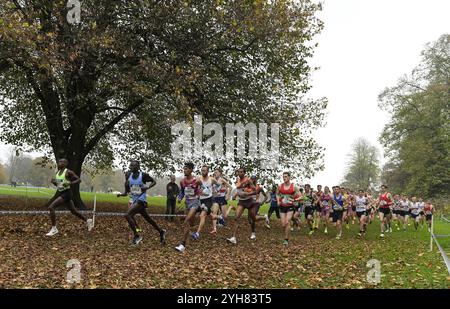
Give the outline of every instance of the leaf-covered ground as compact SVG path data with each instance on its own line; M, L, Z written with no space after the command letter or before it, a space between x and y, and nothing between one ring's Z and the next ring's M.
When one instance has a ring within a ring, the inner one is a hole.
M378 221L369 226L369 232L364 240L356 239L357 225L351 226L350 230L345 229L342 240L336 240L334 228L328 236L320 232L309 237L305 228L294 232L291 242L286 248L282 244L282 235L278 220L272 219L272 230L265 229L261 222L257 225L257 240L251 242L249 226L245 224L239 233L238 244L234 246L225 241L230 235L230 226L221 228L216 236L209 235L210 221L206 225L200 241L190 241L186 252L181 254L173 250L181 238L182 228L180 221L168 222L161 218L156 221L168 230L166 246L160 246L156 232L139 217L139 221L144 230L144 240L137 249L129 245L131 235L124 217L97 217L95 229L89 234L81 222L68 214L58 217L59 234L53 238L45 237L51 225L47 216L0 216L0 288L229 288L373 288L374 286L366 282L367 269L366 264L370 259L378 259L381 263L381 283L376 286L383 288L450 288L450 277L438 251L429 252L429 235L425 227L416 232L412 227L406 232L396 230L385 239L378 238ZM69 259L78 259L81 264L81 284L72 285L66 282L67 271L66 264ZM437 234L450 234L450 224L435 220ZM1 210L13 208L0 205ZM159 207L150 210L158 213ZM114 208L111 204L103 209Z

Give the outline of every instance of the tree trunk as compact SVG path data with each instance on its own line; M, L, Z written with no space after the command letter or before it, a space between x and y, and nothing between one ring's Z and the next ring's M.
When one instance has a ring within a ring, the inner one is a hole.
M82 167L85 158L80 156L75 153L69 153L68 156L69 164L68 168L74 172L78 177L81 177ZM86 207L80 196L80 184L76 184L71 187L72 192L73 196L73 200L76 208L79 209L84 210L87 208Z

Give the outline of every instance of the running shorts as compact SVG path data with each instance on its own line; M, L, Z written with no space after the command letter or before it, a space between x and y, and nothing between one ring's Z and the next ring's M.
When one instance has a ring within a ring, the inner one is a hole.
M334 223L338 221L342 221L343 213L344 211L343 210L339 210L339 211L334 210L332 214L333 220Z
M252 198L245 200L241 200L241 198L238 202L238 205L241 206L246 209L251 208L254 206L254 202Z
M390 209L388 208L379 208L379 210L377 210L385 215L391 214L390 213Z
M227 200L226 202L225 196L220 196L218 197L213 197L213 203L217 203L220 206L227 205Z
M356 211L357 217L360 218L361 218L362 215L368 216L369 215L369 211L365 210L367 211Z
M285 207L280 207L280 213L284 213L293 212L295 211L295 207L293 206L289 206Z
M212 201L212 197L211 197L204 199L200 199L200 203L201 205L200 207L202 211L206 211L208 215L211 214L211 210L213 202Z
M53 199L60 197L64 200L63 201L67 203L68 202L72 200L73 200L72 193L72 192L69 188L68 190L60 191L56 191L55 195L54 195Z
M432 219L432 214L426 214L426 219L427 221Z
M304 211L305 213L305 218L306 218L311 215L312 217L314 214L314 208L310 207L305 207Z

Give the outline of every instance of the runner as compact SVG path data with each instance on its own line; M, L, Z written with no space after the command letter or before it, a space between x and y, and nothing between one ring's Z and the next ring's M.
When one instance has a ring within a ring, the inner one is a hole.
M270 228L270 221L271 215L275 212L277 218L280 219L280 213L276 195L277 187L277 185L273 185L272 190L270 193L270 198L271 198L270 202L270 206L266 222L266 226L269 230Z
M333 223L335 224L337 233L336 238L336 239L340 239L342 235L342 217L343 219L345 201L344 197L341 192L339 186L334 186L333 189L332 207L331 211L333 219Z
M182 199L185 198L185 211L186 215L184 223L183 237L181 243L174 248L180 252L184 252L186 247L187 241L189 237L190 230L193 225L195 218L196 213L201 211L200 198L201 191L200 187L202 184L201 180L193 176L192 173L195 165L191 162L189 162L184 165L184 178L180 182L180 192L178 197L178 201L181 202Z
M418 200L419 206L419 223L420 223L422 228L424 227L425 217L424 209L425 205L425 204L422 199L423 198L419 198L419 202Z
M398 231L400 230L401 218L400 213L401 215L401 205L400 196L396 194L397 195L394 195L393 207L392 214L392 219L393 223L395 222Z
M299 196L299 191L298 187L293 184L290 180L290 172L283 172L283 183L278 186L277 195L278 204L280 205L280 213L282 226L284 229L284 238L283 245L288 245L290 236L290 222L294 214L295 208L294 209L295 195Z
M387 223L388 217L390 213L390 208L392 204L392 199L391 195L387 190L387 186L382 184L381 189L381 193L378 199L378 200L377 204L379 208L379 212L380 226L381 232L380 237L382 238L384 237L385 227L387 227Z
M248 215L248 221L251 227L252 233L250 239L254 240L255 238L256 240L256 235L255 228L256 222L264 220L267 222L268 218L267 215L263 216L260 216L259 213L260 206L266 201L268 197L267 194L263 188L258 184L257 180L257 176L252 176L251 179L252 183L255 188L254 194L252 195L253 203L253 207L251 207L248 211L253 213L252 216ZM261 193L265 199L261 200L260 201L260 197Z
M408 224L409 213L410 203L405 195L401 195L400 202L400 216L403 222L403 231L406 231L406 228Z
M213 234L217 233L217 222L219 222L219 226L225 226L225 220L227 217L227 202L230 198L231 188L230 184L222 177L222 171L220 168L216 168L214 172L214 178L216 182L213 188L213 202L212 211L214 219L213 220L213 230L210 232ZM217 215L220 210L221 212L220 216Z
M311 201L313 204L313 210L314 208L313 217L314 217L313 230L317 230L319 227L321 220L321 210L322 212L321 206L320 199L323 193L322 190L322 186L318 184L317 188L317 192L315 193L312 192L312 189L310 190L313 198ZM311 231L310 234L312 234Z
M324 233L328 235L328 227L330 216L330 206L332 197L331 194L330 190L328 186L325 186L324 191L320 198L320 202L322 211L322 218L325 226Z
M295 201L294 200L294 205L295 211L292 219L293 225L292 227L291 225L291 231L293 231L295 225L297 228L297 230L300 230L301 226L301 214L303 211L303 188L299 188L299 194L294 197Z
M346 223L346 229L349 229L349 219L351 211L351 206L352 208L351 202L351 198L349 194L349 190L345 188L340 188L340 190L343 196L344 200L343 211L344 209L342 221Z
M236 195L239 199L235 217L234 220L234 226L233 233L232 237L227 239L227 241L233 244L237 243L236 235L240 225L241 225L241 217L245 209L249 210L248 211L248 215L252 218L253 222L257 222L256 221L255 213L251 209L256 206L253 202L252 196L256 194L256 189L252 182L250 178L245 175L246 171L244 168L239 168L237 172L238 175L236 185ZM251 236L253 238L253 232Z
M360 237L366 233L367 222L366 222L368 215L368 201L366 197L364 195L364 191L359 189L358 194L355 198L355 210L356 214L359 219L360 226L358 236Z
M418 202L416 197L414 196L413 195L412 200L410 206L410 214L412 218L414 221L414 227L416 231L418 228L420 216L420 213L419 202Z
M55 208L61 205L65 204L71 213L86 223L88 231L91 231L93 227L93 223L92 219L87 219L80 213L79 213L75 207L72 196L72 192L70 186L77 184L81 182L80 178L72 171L67 168L68 164L68 160L64 158L58 159L57 166L58 170L57 171L54 179L50 182L57 187L55 195L48 201L46 205L50 213L50 217L52 226L50 231L45 236L53 236L58 233L56 222Z
M304 192L302 201L304 206L304 210L306 222L310 229L309 235L312 235L314 231L315 227L314 221L315 215L315 210L318 207L314 205L314 198L313 193L312 193L310 184L305 184L304 187Z
M424 212L426 217L428 227L428 231L431 232L432 222L432 218L434 211L434 207L428 200L425 204L424 208Z
M134 216L139 213L148 223L152 225L154 229L158 231L160 238L160 243L165 245L165 239L166 231L160 228L155 221L151 218L147 212L147 190L153 187L156 183L154 179L146 173L141 171L139 162L135 160L130 162L130 171L125 174L125 192L117 195L117 197L124 196L131 194L132 198L132 206L127 211L125 217L129 224L134 236L132 244L136 246L142 241L142 237L139 233L136 221ZM147 187L146 183L150 183Z
M217 215L212 214L213 198L213 186L216 186L218 184L215 178L209 176L209 167L206 165L204 165L201 170L201 176L199 180L201 181L200 208L201 208L200 215L200 222L197 231L191 235L194 240L198 240L200 237L200 233L202 230L206 221L206 216L210 215L214 225L214 220L218 221L217 220ZM212 232L213 234L217 232L214 226Z

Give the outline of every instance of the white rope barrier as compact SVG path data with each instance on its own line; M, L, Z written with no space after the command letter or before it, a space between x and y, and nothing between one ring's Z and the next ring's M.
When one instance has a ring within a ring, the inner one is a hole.
M11 211L7 210L9 211L0 211L0 215L48 215L50 211ZM95 212L96 217L97 216L124 216L127 214L124 212ZM184 217L187 215L181 214L155 214L149 213L150 218L151 217ZM68 211L56 211L57 214L69 214L72 212ZM79 211L80 213L85 214L94 214L94 212L92 211Z

